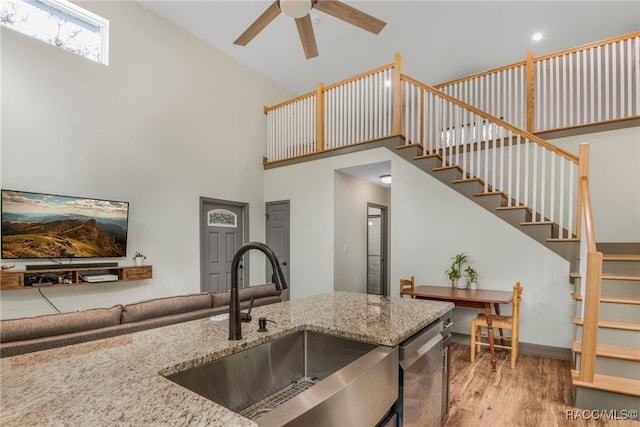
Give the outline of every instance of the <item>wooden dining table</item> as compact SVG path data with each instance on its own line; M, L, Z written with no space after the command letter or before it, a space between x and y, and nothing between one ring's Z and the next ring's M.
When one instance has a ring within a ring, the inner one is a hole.
M407 290L401 292L401 295L408 295L418 299L426 299L451 302L457 306L483 309L487 320L488 328L488 335L492 367L495 373L496 365L494 335L492 325L492 304L494 307L496 316L500 314L500 304L511 304L513 300L513 293L509 291L504 291L481 289L474 290L466 289L460 289L449 286L417 285L413 291ZM500 333L502 337L502 331Z

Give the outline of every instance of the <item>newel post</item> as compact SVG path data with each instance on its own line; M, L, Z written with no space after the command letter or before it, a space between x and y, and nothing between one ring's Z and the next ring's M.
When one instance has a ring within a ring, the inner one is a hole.
M402 66L402 57L400 53L396 53L394 63L393 86L393 134L400 135L402 131L401 125L402 121L402 88L401 84Z
M535 129L535 68L533 52L529 51L527 54L525 69L526 75L526 130L531 133L534 133Z
M325 127L324 106L324 83L318 83L316 93L316 152L320 152L324 151L325 147L325 138L324 131Z
M584 202L582 193L579 189L584 176L588 179L589 173L589 143L579 143L578 177L577 186L578 184L576 219L576 237L579 241L581 238L582 225L583 203Z

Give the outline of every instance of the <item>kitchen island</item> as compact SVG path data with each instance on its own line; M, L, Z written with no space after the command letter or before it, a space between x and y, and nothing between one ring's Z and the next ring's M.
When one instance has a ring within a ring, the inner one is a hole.
M301 330L309 330L394 347L454 307L451 303L382 297L343 292L335 292L256 308L252 312L252 323L242 323L243 339L239 341L228 341L228 320L202 319L81 344L0 359L1 397L0 426L49 425L91 426L110 425L161 425L256 426L253 422L168 380L164 376L185 370ZM257 332L259 316L277 322L268 324L269 332Z

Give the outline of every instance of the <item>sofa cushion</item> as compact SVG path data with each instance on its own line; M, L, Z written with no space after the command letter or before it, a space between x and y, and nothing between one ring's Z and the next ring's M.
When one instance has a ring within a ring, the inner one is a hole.
M122 305L117 305L110 308L101 308L85 310L80 312L74 312L39 316L27 318L2 320L0 323L0 341L3 342L27 340L86 331L111 326L119 325L122 311Z
M212 299L210 293L195 294L155 299L127 305L122 309L122 314L121 323L127 323L136 322L163 316L168 316L212 307Z
M275 296L279 297L282 291L277 290L274 283L269 283L269 284L250 286L239 290L240 301L249 301L253 296L256 301L260 298ZM230 292L228 291L222 292L212 293L213 301L213 307L228 306L230 303Z

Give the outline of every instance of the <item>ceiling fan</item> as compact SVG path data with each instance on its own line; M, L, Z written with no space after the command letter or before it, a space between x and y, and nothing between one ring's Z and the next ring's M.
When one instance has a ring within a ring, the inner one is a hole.
M307 59L319 56L312 24L309 12L313 8L370 32L377 34L382 30L386 23L338 0L276 0L261 14L233 44L245 46L272 21L282 12L295 19L299 35L305 55Z

